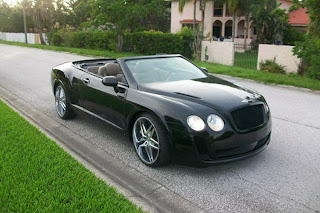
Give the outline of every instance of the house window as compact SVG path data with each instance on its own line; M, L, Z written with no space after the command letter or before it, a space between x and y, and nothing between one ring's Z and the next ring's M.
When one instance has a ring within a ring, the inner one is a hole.
M223 3L215 2L214 5L214 16L218 16L219 17L223 16Z
M213 29L212 33L213 37L218 38L220 38L221 37L222 23L221 21L217 20L213 23Z
M226 16L232 16L232 12L230 11L228 7L228 2L226 5Z
M225 25L225 35L224 37L229 39L232 38L232 28L233 22L234 21L230 20L226 22Z
M184 27L193 28L193 23L183 23L182 25L182 29ZM198 23L196 23L196 27L198 27Z

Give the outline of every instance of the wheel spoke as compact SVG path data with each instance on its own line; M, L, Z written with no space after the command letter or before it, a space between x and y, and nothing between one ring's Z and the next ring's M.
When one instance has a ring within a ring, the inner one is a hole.
M142 137L146 137L146 132L145 127L140 119L139 123L140 127L140 130Z
M150 162L152 162L153 161L153 157L152 152L149 147L150 146L145 146L145 149Z
M149 146L153 149L159 150L159 148L158 147L153 145L154 144L149 144Z
M151 123L150 125L146 131L146 132L147 137L150 131L153 126Z
M141 140L137 140L136 143L139 145L146 141L146 139L142 137L142 138L139 139Z
M150 133L149 138L152 138L154 134L155 130L155 128L153 127Z
M60 101L60 105L64 111L65 109L66 111L66 106L64 102Z
M60 104L58 104L58 110L60 115L63 115L62 108Z
M60 93L59 97L61 100L64 96L64 92L62 88L60 88Z
M150 141L151 141L157 145L159 144L155 139L151 138L150 137Z
M144 144L142 144L138 146L137 150L139 155L142 156L143 155L142 151L142 147L144 147Z

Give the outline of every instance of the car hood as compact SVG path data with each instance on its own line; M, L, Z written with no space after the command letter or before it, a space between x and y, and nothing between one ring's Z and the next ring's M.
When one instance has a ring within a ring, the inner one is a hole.
M229 111L229 112L236 108L247 105L250 103L264 100L261 95L246 88L241 87L232 83L213 76L208 76L207 78L169 82L154 83L139 85L139 90L166 96L190 101L204 105L215 109L221 112Z

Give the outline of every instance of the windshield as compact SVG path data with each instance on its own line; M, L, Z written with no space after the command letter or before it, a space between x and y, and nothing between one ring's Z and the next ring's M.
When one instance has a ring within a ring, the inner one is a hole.
M158 82L168 82L175 81L196 79L208 77L201 70L194 65L188 61L180 57L169 57L167 58L163 58L141 59L131 60L125 61L137 83L142 84Z

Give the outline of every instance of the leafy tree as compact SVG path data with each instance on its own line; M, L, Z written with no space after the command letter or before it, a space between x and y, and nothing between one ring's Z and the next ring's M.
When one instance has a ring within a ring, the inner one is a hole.
M252 14L251 18L253 25L257 31L258 43L273 43L282 36L284 30L289 27L288 22L289 17L287 13L283 10L279 8L280 4L275 0L270 1L265 1L263 6L260 4L253 4L251 7L251 14Z
M291 11L300 8L307 8L307 13L311 14L310 15L309 32L309 36L315 37L316 38L320 38L320 5L319 0L293 0L293 4L291 8L290 9Z
M66 2L67 6L66 13L67 13L65 22L67 26L70 26L76 29L80 29L81 28L81 24L87 21L88 17L89 19L91 14L90 15L91 9L88 0L70 0ZM60 0L62 1L64 0Z
M235 23L238 11L239 11L239 7L238 6L239 0L228 0L227 2L229 10L230 10L231 13L232 11L233 16L232 31L232 41L234 41L235 33Z
M35 27L35 28L39 34L40 38L41 44L45 44L45 42L42 34L44 29L48 30L47 31L51 30L53 25L55 24L52 20L51 15L54 10L53 1L51 0L34 0L31 5L29 9L29 14L32 16Z
M311 77L320 80L320 5L318 0L302 0L300 1L294 0L291 10L293 10L301 7L305 7L310 15L309 32L305 37L305 41L296 43L296 46L293 51L295 55L302 59L302 68L303 70L299 73L307 73Z
M16 4L11 6L2 0L0 0L0 31L5 32L24 32L23 19L23 15L21 2ZM33 28L33 24L31 16L27 16L27 26L32 29ZM28 1L27 4L28 6Z

